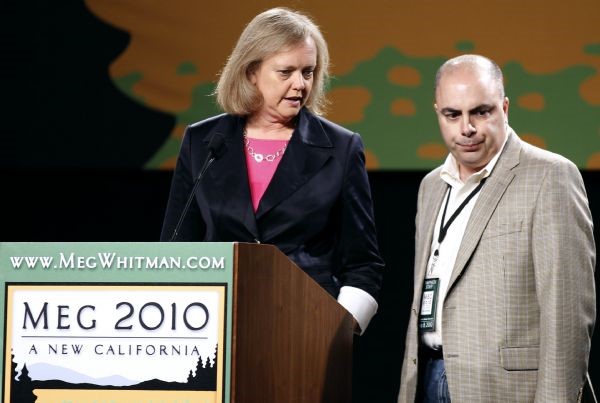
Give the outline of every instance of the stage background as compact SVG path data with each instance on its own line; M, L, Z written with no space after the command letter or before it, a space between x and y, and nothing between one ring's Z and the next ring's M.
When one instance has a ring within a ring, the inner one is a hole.
M158 241L174 162L185 125L217 113L211 93L218 73L246 21L268 7L283 5L309 12L321 26L330 46L333 78L329 92L331 104L327 117L361 134L365 142L381 249L387 264L380 310L365 335L356 339L354 402L394 402L399 383L404 334L411 299L415 204L419 182L428 170L440 164L446 154L432 109L434 72L445 59L463 53L482 53L496 60L505 72L511 124L526 141L567 156L581 168L594 217L600 216L600 3L596 0L565 2L555 0L509 1L481 4L468 0L458 0L450 4L427 0L395 1L257 1L250 4L228 1L210 3L188 0L153 2L139 0L31 1L6 1L0 7L3 120L0 132L0 241ZM590 365L592 379L600 386L600 366L596 335Z

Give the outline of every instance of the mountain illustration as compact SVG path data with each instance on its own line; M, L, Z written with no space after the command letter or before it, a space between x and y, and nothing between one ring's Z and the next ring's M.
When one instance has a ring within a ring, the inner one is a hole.
M114 375L100 378L96 378L62 367L44 363L40 363L38 364L32 364L29 368L29 375L32 380L43 381L60 379L66 382L75 384L86 383L99 385L122 386L129 386L138 382L119 375Z
M116 375L97 379L60 367L44 364L32 364L33 372L24 364L20 374L16 369L17 365L14 361L14 355L12 355L11 370L11 401L22 403L35 402L35 397L32 393L34 389L79 389L126 390L191 390L216 391L217 379L217 369L218 345L215 345L214 355L215 359L211 361L209 357L203 358L199 355L195 368L189 370L189 374L186 382L169 382L157 379L148 380L136 384L122 376Z

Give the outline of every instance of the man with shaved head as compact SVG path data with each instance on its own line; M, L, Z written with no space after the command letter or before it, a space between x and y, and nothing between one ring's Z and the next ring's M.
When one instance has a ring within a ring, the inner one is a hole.
M446 61L436 73L434 107L443 139L449 151L445 163L427 175L420 185L416 222L414 295L406 341L398 402L577 402L586 378L591 339L595 320L595 295L594 282L595 250L592 219L582 178L576 166L565 158L523 142L508 124L509 99L505 96L502 72L495 62L479 55L464 55Z

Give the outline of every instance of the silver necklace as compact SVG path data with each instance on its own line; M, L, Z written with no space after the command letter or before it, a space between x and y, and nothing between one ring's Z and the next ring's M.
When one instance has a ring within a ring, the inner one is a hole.
M264 159L268 162L272 162L283 155L285 151L287 146L287 142L279 149L273 154L263 154L255 152L253 148L250 144L249 138L248 138L245 129L244 132L244 144L247 151L250 156L254 158L257 163L261 163Z

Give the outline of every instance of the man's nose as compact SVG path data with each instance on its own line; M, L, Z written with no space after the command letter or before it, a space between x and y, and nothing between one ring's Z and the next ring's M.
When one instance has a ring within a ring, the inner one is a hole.
M471 117L467 114L462 117L461 122L461 133L463 136L470 137L476 133L477 131L476 127L472 124L471 119Z

